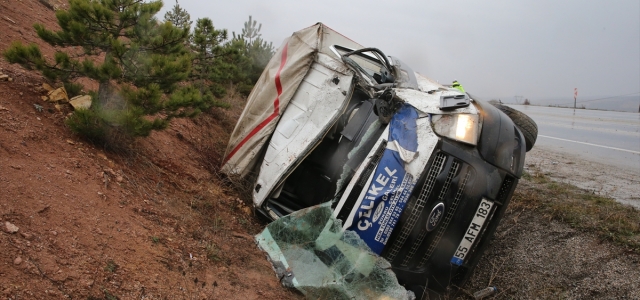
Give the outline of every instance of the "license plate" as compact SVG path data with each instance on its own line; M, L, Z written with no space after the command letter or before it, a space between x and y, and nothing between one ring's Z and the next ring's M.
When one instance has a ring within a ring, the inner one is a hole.
M471 223L468 228L455 253L451 260L451 263L460 266L462 265L476 239L477 239L482 229L485 222L490 216L494 204L493 202L483 198L475 214Z

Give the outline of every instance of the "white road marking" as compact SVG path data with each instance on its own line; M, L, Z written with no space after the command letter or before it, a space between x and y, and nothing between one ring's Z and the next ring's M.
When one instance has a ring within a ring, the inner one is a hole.
M636 151L619 148L606 146L602 145L577 141L566 139L548 136L542 135L538 135L538 137L542 137L559 140L576 143L588 145L598 147L610 149L615 150L627 152L640 155L640 151Z

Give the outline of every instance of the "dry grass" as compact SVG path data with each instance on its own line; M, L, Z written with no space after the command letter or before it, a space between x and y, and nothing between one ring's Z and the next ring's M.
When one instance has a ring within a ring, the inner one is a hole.
M217 178L219 183L223 184L227 187L233 188L244 202L249 205L251 204L253 182L255 178L251 175L244 178L226 176L219 171L224 162L225 150L237 121L239 119L246 104L246 99L232 86L228 86L226 95L222 101L230 107L226 108L214 108L210 111L194 119L194 125L184 138L191 143L195 150L199 163L207 169L211 174ZM202 132L202 128L207 128L207 132Z
M566 183L554 181L538 170L534 170L524 176L509 207L515 211L531 209L538 210L548 217L568 224L574 228L597 234L603 241L607 240L628 248L631 252L640 253L640 211L633 207L621 204L610 198L600 196Z

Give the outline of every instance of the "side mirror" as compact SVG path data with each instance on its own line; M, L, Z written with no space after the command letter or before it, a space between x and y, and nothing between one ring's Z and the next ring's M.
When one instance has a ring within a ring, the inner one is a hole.
M470 104L470 98L466 95L449 95L447 96L441 96L440 99L440 110L445 111L453 110L459 108L468 107Z

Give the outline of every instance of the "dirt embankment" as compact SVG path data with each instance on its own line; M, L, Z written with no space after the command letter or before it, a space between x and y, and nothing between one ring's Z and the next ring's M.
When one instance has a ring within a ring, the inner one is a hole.
M226 136L213 114L205 115L195 121L182 120L173 123L169 129L136 143L130 153L108 153L76 139L63 124L65 114L57 111L52 104L39 100L40 94L32 90L38 82L21 76L19 70L0 62L4 72L19 80L0 82L0 243L0 297L16 299L71 298L165 298L211 298L282 299L296 296L281 288L263 254L258 251L252 238L263 226L253 216L251 210L228 185L224 184L207 168L220 163L215 150ZM202 132L201 127L208 127L211 132ZM37 110L34 104L42 105L42 111Z
M242 110L241 98L231 93L227 100L236 106L231 112L213 111L196 119L175 121L165 132L157 133L132 145L132 151L125 153L109 153L79 140L63 123L71 107L63 107L60 112L52 103L41 101L43 77L0 59L0 71L12 80L0 80L0 298L5 299L185 299L283 299L300 297L281 287L264 255L256 248L252 236L263 229L248 205L239 199L239 195L218 179L214 171L220 162L220 148L226 143L231 125L226 115ZM55 50L39 41L32 27L35 21L55 29L54 6L65 6L66 1L48 0L2 1L0 5L0 53L14 40L39 43L45 56L52 57Z

